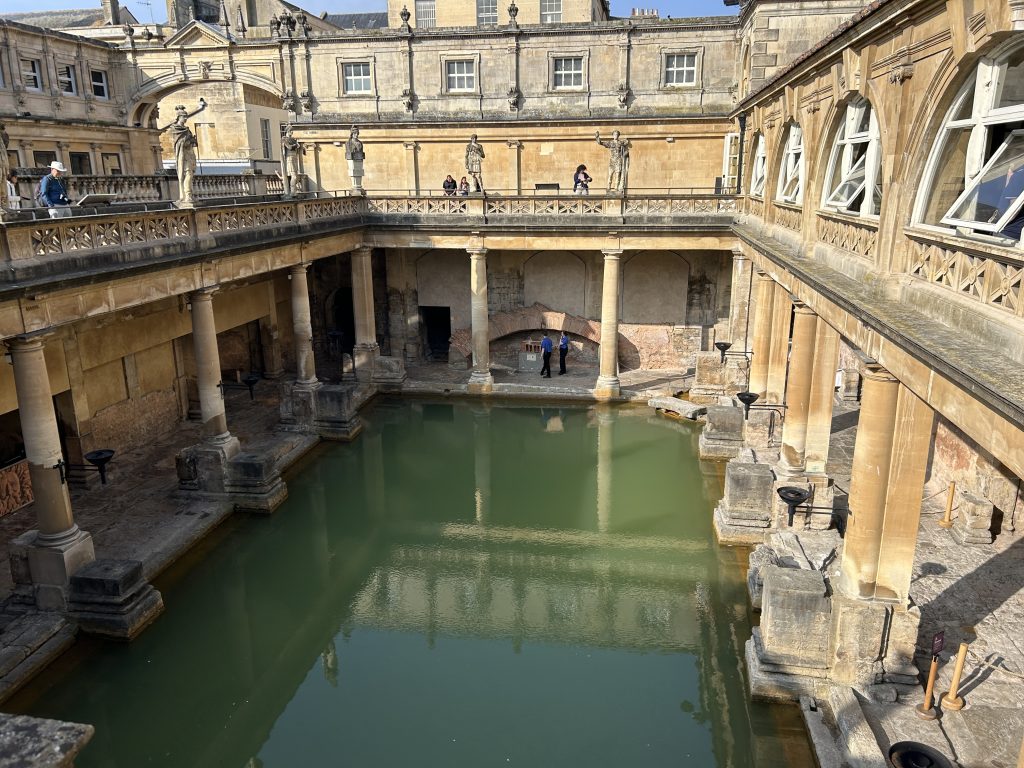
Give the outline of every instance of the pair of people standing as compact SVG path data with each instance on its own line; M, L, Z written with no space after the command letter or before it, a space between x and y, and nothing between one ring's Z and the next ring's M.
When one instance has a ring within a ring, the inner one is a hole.
M448 196L454 196L457 194L460 196L468 196L470 191L470 187L466 177L462 177L461 181L456 183L453 177L449 174L443 183L444 194Z
M541 371L541 376L551 378L550 361L553 349L553 343L545 331L541 344L543 365ZM563 329L559 341L559 375L566 374L566 358L569 346L569 339L567 334Z

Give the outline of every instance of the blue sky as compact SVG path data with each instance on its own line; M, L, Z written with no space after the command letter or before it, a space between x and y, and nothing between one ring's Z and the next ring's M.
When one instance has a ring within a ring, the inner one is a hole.
M612 13L617 16L629 15L631 7L658 8L662 17L675 17L717 15L728 15L736 12L736 7L726 7L721 0L612 0ZM297 0L298 4L310 11L318 14L323 11L337 13L382 10L386 9L386 0ZM0 0L0 16L5 12L14 12L100 6L99 0ZM155 21L159 22L166 19L166 0L151 0L151 4L142 0L121 0L122 5L129 7L141 22ZM233 8L238 0L229 0L228 5Z

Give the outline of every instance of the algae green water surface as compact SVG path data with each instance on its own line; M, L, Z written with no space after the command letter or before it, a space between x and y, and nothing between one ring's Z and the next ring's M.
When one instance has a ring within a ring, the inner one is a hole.
M152 766L254 768L318 766L676 766L726 768L814 765L794 708L750 704L744 692L742 650L750 631L743 576L744 553L715 545L710 515L721 484L715 473L702 474L696 455L696 429L659 419L646 409L527 407L382 400L366 412L367 429L354 443L321 448L288 479L289 499L272 518L238 517L197 556L160 581L168 611L131 645L85 641L12 703L20 712L95 724L97 733L76 764L79 768Z

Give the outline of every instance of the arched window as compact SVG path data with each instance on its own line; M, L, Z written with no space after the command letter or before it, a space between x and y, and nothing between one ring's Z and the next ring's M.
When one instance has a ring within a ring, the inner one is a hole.
M802 201L804 174L802 131L799 125L794 123L788 129L783 147L776 197L777 201L800 205Z
M881 157L879 131L875 114L867 100L859 98L847 106L832 149L826 176L822 202L823 207L854 215L875 216L879 214L881 197L880 176Z
M754 136L754 147L753 158L751 164L751 177L749 190L749 194L754 197L763 198L766 175L766 158L764 137L759 133Z
M1024 217L1024 46L982 60L953 103L945 118L929 158L914 217L915 222L953 229L960 234L990 236L1002 242L1020 244Z

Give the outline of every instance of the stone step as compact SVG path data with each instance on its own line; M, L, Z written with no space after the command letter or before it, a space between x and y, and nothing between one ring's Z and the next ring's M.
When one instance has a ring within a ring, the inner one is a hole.
M78 627L58 616L61 625L55 632L49 633L44 641L34 646L11 669L0 676L0 702L4 701L24 685L74 643ZM42 632L31 633L31 642L35 642L42 637ZM10 646L4 651L17 649L17 646Z
M648 400L648 405L653 408L671 414L675 414L681 417L693 420L707 413L707 406L693 403L689 401L673 397L656 397Z

